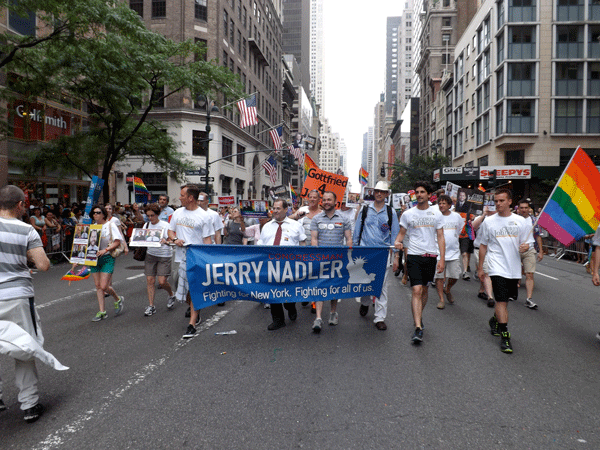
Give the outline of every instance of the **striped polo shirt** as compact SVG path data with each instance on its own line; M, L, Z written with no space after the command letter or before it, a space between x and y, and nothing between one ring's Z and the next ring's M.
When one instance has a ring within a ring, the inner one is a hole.
M318 246L339 246L344 245L344 234L346 230L352 230L351 222L345 217L340 214L338 210L334 210L336 211L330 219L325 212L325 210L313 217L311 224L311 235L313 230L318 232Z
M0 301L10 300L17 298L29 298L34 296L34 291L32 279L27 263L27 251L31 249L44 246L37 232L32 226L17 219L7 219L0 217Z

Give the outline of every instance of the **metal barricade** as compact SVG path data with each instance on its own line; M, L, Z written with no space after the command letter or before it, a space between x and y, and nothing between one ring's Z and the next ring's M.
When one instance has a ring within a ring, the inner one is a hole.
M45 233L46 237L46 242L44 248L47 256L52 259L60 259L64 258L68 261L70 257L73 238L73 227L63 226L59 232L51 229L46 229Z

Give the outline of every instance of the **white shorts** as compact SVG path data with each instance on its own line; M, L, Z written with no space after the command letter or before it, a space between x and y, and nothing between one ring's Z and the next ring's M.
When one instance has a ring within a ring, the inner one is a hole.
M445 268L444 272L440 273L436 273L434 279L442 279L447 278L458 279L460 275L461 271L461 265L460 260L454 260L450 261L445 261Z
M476 269L479 265L479 248L475 248L474 251L475 258L476 264ZM489 272L489 267L487 261L487 255L483 263L483 269L484 273L488 274Z

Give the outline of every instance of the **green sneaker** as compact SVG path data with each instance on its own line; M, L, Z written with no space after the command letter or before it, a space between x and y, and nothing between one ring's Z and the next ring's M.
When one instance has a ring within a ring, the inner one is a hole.
M499 330L498 327L498 323L497 319L494 314L490 320L489 321L490 331L493 336L499 336L501 335Z
M122 310L123 306L124 298L123 296L120 296L118 301L114 302L115 314L116 315L120 314Z
M107 318L107 313L105 312L99 311L94 317L92 320L93 322L97 322Z
M508 332L502 332L501 335L500 348L502 352L507 353L512 353L513 351L510 340L510 333Z

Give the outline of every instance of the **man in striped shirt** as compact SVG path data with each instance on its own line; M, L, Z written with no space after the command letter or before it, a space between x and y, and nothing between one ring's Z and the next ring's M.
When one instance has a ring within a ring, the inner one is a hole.
M42 346L44 341L38 316L34 304L34 290L31 274L27 264L28 260L34 263L38 270L48 271L50 263L43 249L42 241L34 228L20 220L25 210L25 197L22 190L10 184L0 189L0 319L15 323L28 333ZM44 407L38 402L38 375L34 359L23 361L15 359L15 374L16 384L19 390L18 399L24 412L24 419L30 423L36 421L44 411ZM0 398L0 410L6 408Z
M342 246L346 242L352 242L352 224L343 216L335 208L337 200L335 193L327 190L323 195L322 201L323 211L314 216L311 222L311 245L316 246ZM323 306L323 302L316 302L316 317L312 328L315 333L320 333L323 322L321 317ZM331 301L331 310L328 325L338 325L337 300L335 299Z

